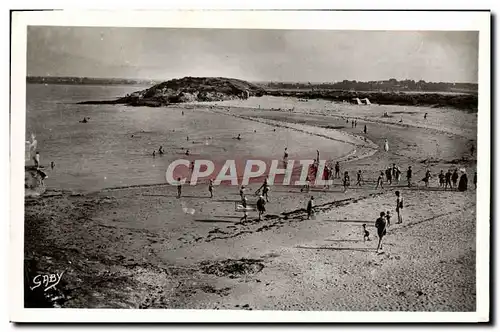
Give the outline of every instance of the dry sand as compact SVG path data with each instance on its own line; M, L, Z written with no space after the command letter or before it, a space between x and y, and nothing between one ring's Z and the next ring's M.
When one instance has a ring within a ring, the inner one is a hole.
M377 310L474 311L476 302L475 287L475 192L471 183L476 161L468 155L469 140L475 140L475 128L470 127L472 115L464 113L460 119L453 110L432 109L440 124L422 124L418 118L425 110L406 107L408 114L404 114L404 125L391 123L373 113L373 109L405 110L398 108L374 105L363 107L328 103L340 112L326 112L322 101L299 102L287 99L281 108L294 107L294 112L271 111L264 108L278 108L260 98L261 110L252 105L257 99L210 108L205 105L186 105L203 108L205 112L226 112L228 117L263 126L273 125L334 142L341 140L353 147L342 165L342 170L349 170L353 186L356 170L362 169L368 182L362 189L354 186L344 194L338 179L330 190L313 189L308 195L295 187L273 186L264 221L258 222L253 212L248 223L240 223L241 213L234 212L234 203L239 199L238 188L216 186L215 197L209 200L206 185L185 186L182 199L175 199L176 188L164 185L108 190L86 195L71 195L56 193L52 196L26 200L25 227L26 261L30 273L65 271L60 285L48 294L53 305L66 307L135 308L185 308L271 310ZM469 191L463 192L439 190L434 177L431 189L405 187L403 183L376 190L374 181L380 170L395 162L404 170L411 164L414 169L414 181L421 179L425 171L423 160L431 161L428 165L433 173L453 167L468 167ZM404 224L396 225L394 216L386 239L383 253L377 254L374 223L380 211L394 210L395 190L401 190L406 201ZM304 211L309 195L314 195L318 212L314 220L307 220ZM363 243L361 226L365 222L373 240ZM348 113L349 117L359 119L357 128L351 128L342 117ZM196 210L194 215L184 214L181 204ZM391 144L387 154L381 147L386 137ZM368 127L367 142L361 132L365 123ZM38 293L31 292L27 301L37 300ZM248 192L252 194L259 185L253 184ZM257 198L249 195L251 203Z

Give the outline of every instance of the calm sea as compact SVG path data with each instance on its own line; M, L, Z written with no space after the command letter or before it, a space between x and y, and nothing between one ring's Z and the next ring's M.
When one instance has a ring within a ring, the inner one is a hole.
M110 100L148 87L140 86L114 86L27 84L27 111L26 140L35 133L42 164L48 171L47 187L51 188L78 191L90 191L122 186L165 183L165 171L172 160L183 158L186 147L192 150L192 158L212 159L216 156L221 160L225 158L281 158L285 146L289 146L290 158L296 156L314 158L316 149L329 150L324 156L334 157L348 153L352 147L340 144L333 146L331 141L305 134L280 129L276 132L255 122L245 121L229 116L185 109L185 116L181 116L182 109L176 108L129 107L122 105L78 105L77 102L92 100ZM152 158L152 154L161 144L167 153L161 157ZM232 139L240 132L246 140L240 142ZM89 123L79 123L85 117L90 117ZM49 166L52 160L57 165L53 171Z

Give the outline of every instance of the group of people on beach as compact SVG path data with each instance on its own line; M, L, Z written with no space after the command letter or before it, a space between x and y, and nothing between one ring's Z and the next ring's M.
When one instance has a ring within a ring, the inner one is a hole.
M440 172L437 176L439 185L439 188L443 188L444 190L451 189L449 190L457 189L460 191L466 191L468 187L468 178L465 169L463 168L460 170L462 174L459 176L458 172L458 168L448 169L446 173L442 170ZM431 171L427 168L424 178L420 181L424 181L425 187L428 187L430 180L432 176ZM473 183L476 190L477 186L477 172L474 173ZM457 185L457 180L458 182L458 188Z

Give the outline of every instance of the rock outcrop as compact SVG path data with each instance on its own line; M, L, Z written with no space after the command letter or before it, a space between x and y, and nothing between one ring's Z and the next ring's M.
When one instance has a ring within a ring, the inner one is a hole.
M254 84L241 80L229 78L213 77L185 77L181 79L175 79L160 83L142 91L138 91L116 100L108 101L86 101L79 104L124 104L132 106L150 106L157 107L177 103L201 101L219 101L235 99L246 99L252 96L263 96L266 92L264 89Z

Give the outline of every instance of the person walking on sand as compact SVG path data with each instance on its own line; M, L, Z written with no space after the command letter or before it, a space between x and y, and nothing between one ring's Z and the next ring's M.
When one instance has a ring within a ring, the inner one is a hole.
M265 207L266 201L265 201L263 196L261 195L260 195L256 205L257 205L257 209L259 214L258 219L260 221L261 221L261 217L265 212L266 211Z
M456 188L457 184L457 181L459 177L457 169L455 167L453 174L452 173L452 178L453 188Z
M213 198L213 180L211 179L210 178L209 183L208 189L210 194L210 198Z
M152 155L154 159L156 156L156 151L153 151Z
M441 188L445 186L445 175L443 171L444 170L441 170L438 176L439 180L439 187Z
M425 113L424 116L424 120L427 119L427 114L429 113Z
M362 171L360 170L358 170L357 175L357 181L356 185L357 185L361 187L361 183L363 182L362 173Z
M340 178L340 166L338 160L335 165L335 178Z
M375 190L376 188L377 190L380 185L381 189L383 189L383 181L384 173L381 171L379 176L378 177L376 186Z
M473 181L473 183L475 187L476 190L477 188L477 170L474 174Z
M51 170L53 170L55 168L55 164L54 161L51 161L50 168L51 166Z
M445 175L445 191L448 187L449 186L451 190L452 188L451 180L452 174L452 173L450 169L448 169L447 173Z
M182 191L182 186L181 179L179 176L177 179L177 198L179 199L181 197Z
M380 217L376 219L375 225L379 239L376 251L378 253L380 248L381 251L382 249L382 240L383 238L386 234L387 223L386 219L385 214L384 212L380 212Z
M461 169L462 174L459 181L458 188L459 191L466 191L467 189L468 182L467 175L465 171L465 169Z
M410 165L407 170L406 176L408 184L408 187L411 187L412 173L412 169Z
M289 154L288 155L287 147L285 147L284 152L283 159L283 163L285 164L287 163Z
M344 190L344 194L347 190L347 189L350 185L350 178L347 170L346 172L345 170L344 175L343 184Z
M397 224L401 224L403 221L403 206L404 206L403 202L403 198L399 191L395 191L396 199L396 206L397 220L398 218Z
M307 207L307 211L308 221L313 216L314 212L314 198L312 195L309 201L308 202Z
M164 153L163 148L164 147L160 146L158 151L160 155L163 155Z
M384 151L387 152L389 151L389 144L387 139L385 139L384 147Z

